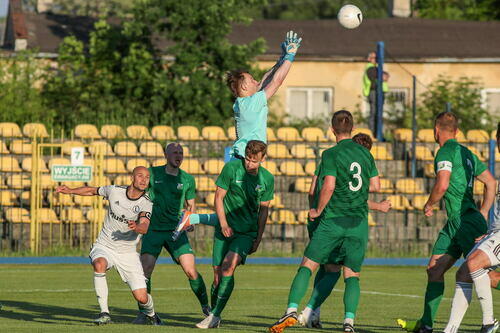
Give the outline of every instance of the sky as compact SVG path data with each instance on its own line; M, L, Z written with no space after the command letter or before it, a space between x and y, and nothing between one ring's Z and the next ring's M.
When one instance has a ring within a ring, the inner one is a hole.
M7 15L7 11L8 5L9 0L0 0L0 17L5 17Z

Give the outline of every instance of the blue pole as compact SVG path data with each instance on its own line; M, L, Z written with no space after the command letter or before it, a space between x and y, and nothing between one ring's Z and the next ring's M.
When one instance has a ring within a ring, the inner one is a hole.
M416 178L416 155L415 157L416 151L416 139L417 135L416 104L416 77L414 74L412 77L413 84L413 88L412 115L412 145L411 149L412 153L411 170L411 174L412 178Z
M497 147L496 146L496 141L494 140L489 140L489 159L488 166L489 170L494 177L495 177L495 155ZM492 207L489 212L489 222L492 223L494 218L494 207Z
M377 130L376 136L377 140L382 141L383 139L383 109L384 97L382 88L383 78L384 53L384 42L380 40L377 44L377 87L376 91L377 95L376 97L377 105L376 132Z

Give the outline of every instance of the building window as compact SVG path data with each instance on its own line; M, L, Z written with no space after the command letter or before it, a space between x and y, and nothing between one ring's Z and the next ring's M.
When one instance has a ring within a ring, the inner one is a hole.
M385 95L385 99L384 103L387 104L383 107L392 106L395 111L398 112L404 112L405 108L408 104L408 100L409 90L408 88L395 88L391 87L387 93Z
M488 89L484 89L481 91L482 101L482 106L488 111L491 116L500 114L500 88L486 88Z
M288 88L287 93L287 113L293 118L303 119L306 118L318 118L327 116L331 113L333 102L332 104L333 88L301 87L294 87L292 88Z

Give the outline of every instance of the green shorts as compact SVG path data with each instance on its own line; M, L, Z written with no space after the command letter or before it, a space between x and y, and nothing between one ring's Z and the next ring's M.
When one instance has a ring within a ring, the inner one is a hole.
M147 233L143 236L142 241L141 254L147 253L152 255L158 258L161 252L163 247L168 251L174 261L179 264L178 258L184 254L195 254L190 244L186 233L182 233L179 238L175 241L172 240L173 231L158 231L149 229Z
M475 245L475 239L478 237L487 233L487 223L483 216L479 211L471 210L471 211L457 218L449 219L439 234L432 251L432 255L436 255L447 254L458 260L462 256L466 257Z
M222 234L220 230L216 229L214 234L213 253L213 266L220 266L228 252L230 251L238 254L242 259L240 263L241 265L245 265L246 258L253 246L254 241L255 237L245 234L238 234L234 233L232 237L227 238Z
M305 251L304 256L315 262L322 264L334 264L346 266L355 272L360 272L364 259L368 238L368 223L366 218L358 217L345 217L339 218L321 220L310 241Z
M313 236L314 233L318 227L320 223L320 220L316 220L314 221L309 221L307 225L307 229L309 238L311 240ZM330 255L326 263L324 264L337 264L336 261L337 256L338 258L338 250L334 250Z

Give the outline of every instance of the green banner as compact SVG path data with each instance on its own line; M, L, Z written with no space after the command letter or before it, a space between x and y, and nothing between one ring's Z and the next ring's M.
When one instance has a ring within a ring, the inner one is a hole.
M85 166L63 165L53 165L51 171L51 177L53 181L61 182L65 181L69 181L90 182L92 179L92 166Z

